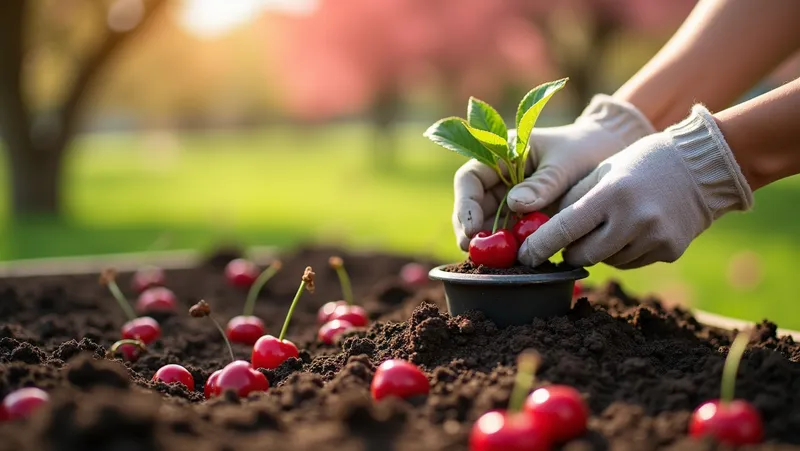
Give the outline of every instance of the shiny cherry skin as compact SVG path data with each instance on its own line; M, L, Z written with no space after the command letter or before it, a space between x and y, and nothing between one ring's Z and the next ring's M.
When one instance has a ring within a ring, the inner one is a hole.
M545 428L532 417L524 413L510 413L499 411L490 411L480 417L473 426L469 439L469 451L551 451L551 446Z
M429 393L430 387L429 381L425 375L417 366L404 360L392 359L384 362L378 367L374 375L371 385L371 392L373 399L378 400L391 396L404 399L420 395L425 395Z
M227 281L231 286L243 288L249 288L255 281L259 274L259 270L257 266L249 260L239 258L231 261L226 265L225 272L225 276Z
M299 358L298 348L290 341L285 339L281 340L271 335L264 335L257 340L253 347L251 359L252 365L255 368L274 369L278 367L290 357Z
M160 381L164 383L180 383L187 387L190 391L194 391L195 386L192 374L183 366L175 364L169 364L160 368L153 376L153 381Z
M218 385L218 381L219 377L223 370L221 369L212 373L209 378L208 378L204 387L204 395L206 399L209 399L220 394L220 389Z
M369 322L368 314L365 309L357 305L345 305L347 304L338 306L330 317L330 320L339 320L346 321L357 327L365 327Z
M158 286L149 288L142 292L138 298L136 304L136 310L141 314L152 312L171 312L176 310L177 300L173 291L167 288Z
M151 317L143 316L127 322L122 326L122 337L126 339L139 339L146 344L149 344L159 338L161 331L160 327L157 321Z
M240 398L248 396L250 393L259 391L266 392L269 387L268 381L264 375L255 369L246 361L238 360L227 365L221 372L216 381L217 389L220 394L228 390L234 390Z
M240 315L231 319L226 326L226 334L229 340L236 343L250 345L254 345L259 338L265 333L265 326L262 320L256 316L248 315Z
M518 249L518 244L511 231L502 229L493 234L485 231L479 232L471 239L468 250L470 258L475 264L482 265L492 268L508 268L514 265L516 261Z
M348 306L347 302L343 300L335 301L328 302L321 307L318 311L317 320L320 325L324 324L330 321L333 314L337 307L342 306Z
M428 269L420 263L412 262L403 266L400 271L400 277L404 284L411 286L424 286L429 282L428 273Z
M166 282L166 276L164 271L160 268L151 266L139 268L134 274L132 280L132 287L136 293L141 293L150 288L160 286L164 286Z
M763 423L759 413L749 402L742 400L737 400L727 403L721 403L718 399L704 403L696 409L691 418L689 428L689 435L695 437L712 436L719 442L734 446L760 443L763 439Z
M35 387L27 387L16 390L5 397L0 405L0 421L7 421L27 418L31 415L43 404L49 400L49 395L44 391Z
M338 338L338 336L354 328L355 326L347 321L343 320L332 320L321 326L318 332L318 340L325 344L331 345L335 343Z
M550 440L554 443L560 443L568 441L584 434L587 428L589 410L580 393L575 389L569 386L559 385L554 385L547 387L539 388L529 395L524 404L524 412L532 416L542 425L549 435Z
M583 287L582 283L579 282L581 281L575 281L573 289L573 298L575 298L580 297L583 292Z
M537 230L550 219L546 214L539 212L533 212L527 214L518 220L518 221L512 228L512 232L519 245L523 243L527 237Z

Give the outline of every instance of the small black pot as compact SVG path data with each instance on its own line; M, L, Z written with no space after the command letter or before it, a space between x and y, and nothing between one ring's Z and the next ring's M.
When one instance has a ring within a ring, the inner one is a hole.
M530 323L533 319L563 315L569 312L572 306L572 299L575 281L588 277L589 273L582 267L563 272L519 275L483 275L448 272L443 270L444 265L432 269L429 273L429 277L434 280L441 280L444 284L448 308L451 315L458 315L470 310L481 311L499 327L526 324Z

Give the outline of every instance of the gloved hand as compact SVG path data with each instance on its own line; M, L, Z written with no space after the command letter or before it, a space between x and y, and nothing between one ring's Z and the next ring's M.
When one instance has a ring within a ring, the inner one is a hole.
M697 105L685 120L661 132L646 137L604 161L565 195L560 204L562 210L526 239L519 251L518 259L528 266L537 266L563 248L565 261L573 265L586 266L601 262L623 269L636 268L660 261L671 262L681 256L692 240L711 225L713 221L729 211L750 209L753 202L752 192L714 119L705 107Z
M513 188L509 194L507 203L511 210L522 214L541 210L555 201L577 182L593 170L600 161L620 151L640 138L655 132L651 124L634 106L605 95L597 95L573 124L558 127L533 129L530 139L531 150L526 166L527 179ZM463 250L467 250L470 238L480 231L491 228L493 217L507 189L495 171L484 164L471 160L457 171L454 182L455 202L452 220L458 243Z

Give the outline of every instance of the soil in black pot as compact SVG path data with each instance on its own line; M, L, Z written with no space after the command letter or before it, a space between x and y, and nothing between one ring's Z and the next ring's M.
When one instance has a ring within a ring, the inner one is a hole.
M443 271L457 273L483 275L520 275L543 274L566 272L576 269L576 268L564 262L556 263L548 261L534 268L518 264L509 268L493 268L483 265L476 264L469 259L462 262L448 265L442 268Z
M52 402L27 421L0 424L0 450L314 450L466 450L469 431L475 419L488 410L506 406L514 380L516 355L532 347L544 357L537 384L564 383L581 390L592 412L587 435L560 446L559 450L680 450L693 451L730 449L685 437L690 412L705 400L717 397L723 361L734 334L700 325L686 310L668 308L656 299L636 299L614 283L588 290L569 315L501 329L476 312L456 317L445 314L443 291L437 282L419 287L402 286L396 275L408 258L378 254L357 256L326 248L308 248L282 257L284 268L262 295L255 313L265 321L269 333L277 333L306 264L316 268L316 294L303 296L287 336L301 347L300 356L266 373L271 385L270 391L240 400L224 396L206 402L202 393L206 377L229 361L220 336L206 321L191 318L184 312L201 297L208 301L221 321L241 313L245 293L227 286L217 264L167 273L168 285L179 295L182 311L162 318L162 336L142 359L132 365L104 358L105 350L117 339L124 317L94 275L0 280L0 396L30 384L50 391ZM788 337L777 337L774 323L760 323L739 371L736 395L753 402L764 416L767 443L748 450L800 450L800 347ZM342 255L350 272L356 298L369 308L376 320L370 327L347 334L336 347L315 344L317 307L341 297L335 273L326 266L331 254ZM410 401L389 400L374 404L368 393L375 367L388 358L408 359L419 365L431 379L430 395ZM155 371L166 363L181 363L194 374L196 390L150 381ZM237 358L249 358L249 347L236 345ZM122 275L120 286L126 287L129 275Z

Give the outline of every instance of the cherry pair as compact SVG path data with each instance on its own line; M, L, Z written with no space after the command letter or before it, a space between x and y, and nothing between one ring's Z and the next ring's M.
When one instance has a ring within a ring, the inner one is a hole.
M326 344L334 344L339 335L357 327L363 327L369 324L368 312L363 308L354 304L354 298L351 283L342 259L337 256L332 256L329 260L329 266L335 270L339 279L344 299L326 303L319 309L317 317L318 321L321 326L318 332L318 340Z
M257 267L251 262L241 259L231 260L226 269L226 278L231 285L249 288L242 315L236 316L229 321L226 327L226 333L230 341L253 346L259 338L265 333L265 326L262 320L253 314L258 295L263 287L282 267L282 263L277 260L259 274ZM256 277L251 277L254 273Z
M549 451L553 444L565 442L581 435L587 430L588 409L579 393L572 387L556 385L538 389L529 395L527 394L533 382L539 359L535 353L525 352L519 356L517 379L512 393L508 411L491 411L480 417L473 427L469 442L471 451Z
M549 220L548 216L540 212L529 213L518 220L511 230L505 229L498 229L499 212L503 209L499 207L492 232L486 231L478 232L470 241L468 252L473 263L493 268L508 268L515 264L520 244L540 227Z

